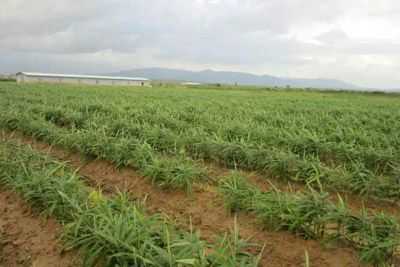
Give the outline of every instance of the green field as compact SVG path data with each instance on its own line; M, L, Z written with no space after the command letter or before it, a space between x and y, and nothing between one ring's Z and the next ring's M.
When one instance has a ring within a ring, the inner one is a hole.
M1 127L11 129L18 129L53 143L59 143L98 157L110 159L121 165L133 165L156 177L161 183L181 185L183 180L201 178L201 171L190 167L192 163L189 159L211 161L232 168L252 170L289 180L341 191L350 191L357 194L396 199L400 196L399 170L400 156L400 97L393 96L346 93L335 93L288 91L188 89L182 88L122 88L33 85L19 86L11 83L1 85L0 91ZM149 161L155 166L178 165L185 177L177 181L168 180L168 174L157 174L155 168L147 169Z
M45 142L92 157L111 161L118 166L133 167L156 186L170 190L183 190L190 196L196 186L207 184L216 188L225 199L228 207L233 211L244 211L254 214L269 228L288 231L307 239L343 241L360 252L361 261L378 265L391 262L400 243L399 225L395 216L363 210L354 214L343 200L337 203L329 199L329 195L346 194L380 203L385 201L396 202L400 199L400 96L393 94L382 94L293 90L280 90L249 88L200 87L192 88L175 86L146 88L135 88L37 84L31 85L20 85L10 82L2 82L0 86L0 128L9 131L16 131ZM245 175L251 171L266 179L264 184L275 183L278 187L267 192L252 185ZM233 170L233 174L223 177L214 177L209 166ZM290 182L303 189L297 192L287 191L278 185Z

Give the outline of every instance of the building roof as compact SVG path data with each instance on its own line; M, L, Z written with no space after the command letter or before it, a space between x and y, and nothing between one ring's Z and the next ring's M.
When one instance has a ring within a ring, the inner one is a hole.
M43 77L64 78L74 78L89 79L93 79L114 80L120 80L139 81L149 81L149 79L140 77L127 77L107 76L86 75L65 74L44 73L23 72L18 72L17 75L33 76L38 77Z

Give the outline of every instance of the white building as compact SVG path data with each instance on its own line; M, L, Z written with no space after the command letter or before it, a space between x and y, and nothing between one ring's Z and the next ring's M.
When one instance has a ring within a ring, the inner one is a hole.
M193 82L182 82L181 85L190 86L197 86L201 85L201 83Z
M145 78L133 77L121 77L105 76L83 75L60 74L38 73L20 72L16 74L18 84L19 83L35 83L39 82L48 83L63 83L78 84L101 85L108 85L131 86L151 86L150 80Z

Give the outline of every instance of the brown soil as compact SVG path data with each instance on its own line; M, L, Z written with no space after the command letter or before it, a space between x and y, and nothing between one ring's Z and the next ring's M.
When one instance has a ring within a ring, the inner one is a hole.
M165 214L184 228L188 228L192 224L195 230L200 230L202 239L212 242L216 236L231 230L234 225L234 217L225 209L223 201L217 193L215 187L211 185L206 185L195 187L194 191L190 196L183 192L162 190L152 184L145 178L130 168L116 169L112 163L102 160L87 160L79 154L64 150L58 147L52 147L45 143L36 141L31 138L17 135L7 137L30 145L36 150L48 153L52 156L64 161L68 161L70 166L79 169L79 174L88 179L91 185L98 186L106 193L112 193L118 191L127 191L131 197L144 200L146 208L151 212L161 212ZM308 252L312 266L335 266L339 267L346 266L361 266L356 252L349 248L326 248L318 242L313 240L306 240L286 232L275 232L264 229L260 223L250 215L239 213L237 217L237 224L242 238L248 239L252 242L265 246L262 256L261 266L281 267L286 266L304 266L305 251Z
M0 187L0 266L3 267L29 267L70 267L77 266L78 262L78 257L72 252L64 253L58 238L62 228L54 220L41 217L34 212L14 193L3 191Z

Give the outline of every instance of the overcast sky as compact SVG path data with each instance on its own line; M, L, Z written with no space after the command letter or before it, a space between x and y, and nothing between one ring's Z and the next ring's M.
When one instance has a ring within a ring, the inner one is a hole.
M364 87L400 88L400 1L395 0L205 0L14 0L0 0L0 72L33 71L87 73L110 72L141 67L164 67L194 70L207 69L242 71L288 77L341 79Z

